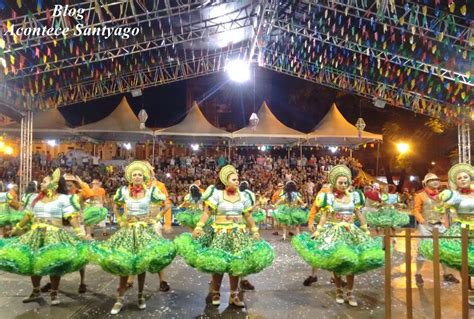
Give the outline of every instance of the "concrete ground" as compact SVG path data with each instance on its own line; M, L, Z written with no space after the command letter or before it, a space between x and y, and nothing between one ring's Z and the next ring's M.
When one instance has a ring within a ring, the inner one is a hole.
M205 303L210 275L198 272L185 264L179 256L167 269L166 276L171 288L170 292L158 292L159 283L157 275L148 274L146 283L147 309L142 311L137 308L137 293L136 286L127 293L126 305L117 318L256 318L267 318L271 319L288 318L300 319L309 318L361 318L384 318L384 268L356 276L355 294L359 302L359 307L351 307L347 304L339 305L335 303L335 288L330 282L331 274L325 271L318 271L319 281L310 287L303 287L302 282L310 273L310 269L296 253L288 241L281 241L281 236L273 236L271 230L262 230L262 236L272 244L276 251L276 258L272 266L264 271L248 278L256 287L255 291L242 293L247 307L243 309L228 306L229 290L228 281L225 277L221 297L221 305L218 309ZM61 305L49 307L49 295L45 293L43 301L26 304L20 301L31 292L30 278L0 272L0 319L19 318L101 318L110 317L109 312L114 302L114 297L118 282L117 278L104 272L97 265L87 265L87 277L88 293L78 296L79 273L69 274L62 278L60 288ZM403 261L404 243L399 238L394 251L392 273L392 318L405 318L405 265ZM413 279L413 292L414 318L433 318L433 294L432 265L428 261L424 268L425 286L421 289L417 288ZM442 284L442 319L461 318L461 284ZM173 232L165 236L171 238L184 230L175 226ZM415 258L416 246L414 242L412 254ZM471 318L474 318L474 310L471 308Z

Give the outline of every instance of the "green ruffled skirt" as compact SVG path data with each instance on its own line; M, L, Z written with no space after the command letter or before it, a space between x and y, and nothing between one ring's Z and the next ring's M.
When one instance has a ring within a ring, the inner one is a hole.
M166 267L172 262L176 255L176 249L172 242L161 237L156 234L152 227L148 226L138 226L134 227L122 227L106 241L96 242L90 246L91 254L91 261L101 266L103 270L112 274L120 276L124 276L137 275L146 272L157 273Z
M252 216L254 220L255 224L259 224L265 221L266 217L265 211L261 210L257 210L252 212Z
M61 228L50 230L43 228L36 228L19 237L7 239L0 243L0 270L22 275L34 276L45 276L47 275L58 276L77 271L84 267L88 262L88 244L80 240L72 234Z
M189 227L195 229L196 225L200 220L202 216L202 210L200 209L196 209L190 208L179 212L176 216L176 218L181 226L184 226Z
M83 215L84 223L84 224L88 226L99 224L101 222L107 217L108 213L108 212L107 208L102 207L98 207L90 206L86 208L85 207Z
M11 213L11 211L10 206L6 203L0 203L0 227L11 225L10 217Z
M21 210L14 210L12 209L6 212L0 212L0 227L2 227L11 225L15 225L20 221L22 220L25 215L25 212Z
M408 214L400 212L393 208L389 207L385 207L380 209L376 211L368 211L365 215L368 225L372 227L383 227L381 228L387 227L392 228L390 227L397 228L404 227L410 223L410 219Z
M253 240L249 233L240 231L224 232L226 231L214 232L212 226L206 226L204 235L194 240L190 233L185 233L175 238L174 242L177 248L179 255L183 257L186 263L200 271L215 274L222 274L227 273L232 276L244 276L261 271L272 264L274 257L274 252L272 247L264 240Z
M384 252L381 238L374 239L352 224L331 224L326 225L317 238L312 239L310 234L306 232L293 237L292 244L295 249L307 263L313 267L327 270L335 273L338 275L348 275L362 273L380 267L384 265Z
M449 267L461 270L462 260L461 250L462 251L461 239L445 239L441 238L439 242L440 262ZM422 239L420 246L420 252L423 257L432 260L433 258L433 239ZM474 240L469 240L468 247L468 269L470 276L474 275ZM453 224L442 234L439 236L461 236L461 223L458 222ZM474 230L469 230L469 236L474 236Z
M279 205L273 213L273 217L276 219L279 224L290 226L296 226L305 224L308 220L308 211L297 207L292 207L285 205Z

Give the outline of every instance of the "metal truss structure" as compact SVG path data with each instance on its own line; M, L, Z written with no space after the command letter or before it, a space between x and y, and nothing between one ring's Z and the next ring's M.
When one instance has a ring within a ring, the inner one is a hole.
M20 175L20 181L19 190L20 194L24 194L28 184L32 179L32 163L33 141L33 113L29 111L25 115L21 120L20 137L20 167L19 171Z
M70 29L79 22L90 27L140 27L140 35L132 39L115 39L88 40L72 35L60 39L49 36L39 36L23 39L1 32L5 41L4 60L9 72L0 72L0 103L10 106L22 112L74 104L130 91L136 88L145 88L223 71L227 59L240 58L258 62L258 66L369 98L383 100L387 103L436 117L440 114L459 123L471 118L458 101L447 100L448 92L445 88L451 84L467 92L473 91L474 83L462 56L472 57L474 53L469 41L473 31L460 16L437 11L432 4L423 5L407 0L311 0L289 1L263 0L214 1L193 0L114 1L93 0L69 4L70 8L84 8L84 17L80 22L64 16L54 18L46 9L36 13L26 12L8 20L8 24L30 27L52 26ZM320 45L322 49L332 50L354 61L368 59L387 64L390 68L423 75L441 85L443 96L420 92L410 87L403 87L352 69L318 61L323 56L314 49L310 52L316 58L298 56L297 51L308 50L307 43ZM354 29L370 28L381 36L394 36L418 47L431 46L446 48L461 62L453 65L428 57L415 58L405 51L381 47L358 36ZM228 40L223 44L218 40L239 31L244 37ZM328 28L330 22L336 20L342 30ZM18 68L18 59L10 58L16 54L20 56L23 67ZM11 71L11 61L16 67Z
M414 112L430 115L436 117L436 113L445 106L438 102L431 104L428 110L422 112L423 103L427 99L411 92L402 90L398 90L396 86L371 81L366 78L352 74L340 71L330 67L318 68L317 66L306 61L302 61L298 72L290 71L281 66L281 60L273 60L267 59L265 63L265 68L319 84L344 91L367 98L370 100L379 99L391 104L399 106L410 105Z
M423 62L410 57L366 45L362 41L358 43L354 40L349 39L349 37L342 38L334 35L324 34L317 30L311 30L295 21L283 20L276 20L272 25L273 29L277 29L295 35L299 35L304 37L311 41L315 40L322 43L351 51L351 52L372 57L376 59L410 68L428 74L430 73L440 78L459 82L474 87L474 83L470 81L470 76L460 72L447 69L435 64Z
M105 79L101 81L92 81L84 82L74 87L63 87L54 92L54 99L63 106L76 103L79 101L86 101L128 92L134 89L139 88L143 89L156 86L201 76L216 73L224 69L226 62L229 58L237 58L244 55L241 48L221 50L212 54L207 54L201 57L191 58L184 60L177 59L168 63L162 63L157 66L151 67L145 67ZM46 105L49 104L49 100L46 98L42 100Z
M458 142L459 158L459 162L462 163L466 163L471 164L471 140L470 131L471 131L469 123L465 123L463 124L458 126Z

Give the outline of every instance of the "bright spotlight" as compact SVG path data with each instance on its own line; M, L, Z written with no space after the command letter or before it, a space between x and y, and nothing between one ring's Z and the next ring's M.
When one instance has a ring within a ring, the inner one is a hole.
M131 144L130 143L126 143L124 144L123 145L126 150L131 150Z
M3 150L5 146L5 143L2 141L0 141L0 150Z
M191 144L191 149L194 151L198 151L199 149L199 145L197 144Z
M415 179L415 176L410 176L409 179L411 182L415 181L416 177Z
M400 154L404 154L408 152L410 148L409 144L401 142L396 145L397 147L397 149Z
M47 143L49 146L54 147L56 146L56 141L54 140L48 140Z
M241 83L246 81L250 79L250 75L249 64L246 62L242 60L233 60L228 62L226 68L225 66L225 71L228 72L230 79L238 83Z
M5 149L5 153L8 155L12 155L13 153L13 148L9 146L8 145Z
M170 173L166 173L166 177L169 178L171 177L171 174Z
M264 145L262 145L259 149L263 152L265 152L267 149L268 148Z
M436 165L436 162L432 161L431 164L431 165L435 166L433 165Z
M332 146L330 147L329 148L329 149L333 154L337 152L338 148L337 146Z

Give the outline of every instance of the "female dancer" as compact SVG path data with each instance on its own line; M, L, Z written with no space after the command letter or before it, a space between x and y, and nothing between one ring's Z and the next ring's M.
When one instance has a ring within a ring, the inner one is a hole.
M146 309L145 297L143 291L145 282L146 272L157 273L171 263L176 254L173 243L157 235L149 222L150 203L164 201L165 197L156 186L147 187L151 172L147 163L142 161L134 161L125 168L125 178L130 185L119 188L113 198L117 206L125 206L126 210L122 216L116 216L120 223L120 229L106 241L93 244L91 248L93 260L101 266L104 271L120 276L120 281L117 300L112 309L111 314L118 314L123 306L125 301L124 297L127 286L127 280L129 276L138 275L138 309ZM161 220L162 212L156 217L157 221Z
M0 249L0 269L6 271L18 274L31 276L33 290L29 297L23 300L24 303L40 299L40 283L42 276L49 275L51 282L51 305L59 305L58 290L61 276L67 273L73 272L83 268L88 261L88 246L75 236L70 234L63 226L62 220L67 219L80 239L87 239L84 231L79 227L78 214L80 207L76 196L68 196L64 180L61 176L58 168L53 174L45 177L41 184L41 193L31 202L30 209L25 216L15 227L12 232L14 234L22 229L32 219L33 225L30 231L19 237L10 239Z
M6 191L4 183L0 182L0 228L2 237L7 237L10 228L11 222L11 216L13 211L19 208L19 204L16 199L16 193L11 189Z
M252 216L256 225L257 225L265 221L266 216L265 213L259 206L260 203L256 200L256 196L255 195L249 188L249 183L246 181L242 181L240 184L239 188L240 192L245 194L246 195L247 199L253 207L251 211L252 211Z
M106 196L105 189L101 187L101 183L98 179L94 179L91 184L92 184L91 190L94 195L85 202L85 206L83 216L84 224L86 228L91 234L92 237L94 237L94 229L95 225L99 225L102 229L102 234L104 237L108 235L106 228L106 220L108 216L108 209L104 206L106 203Z
M381 199L382 201L378 210L374 211L369 210L365 213L365 217L369 226L379 228L399 228L408 225L410 220L408 214L400 212L397 209L400 207L399 202L399 197L396 191L396 186L391 183L388 187L388 192L381 195Z
M38 189L36 181L31 181L28 185L24 193L21 198L20 203L20 210L11 210L10 221L11 225L15 225L22 220L27 212L30 208L32 202L38 195ZM23 229L24 232L28 230L31 225L30 221ZM16 234L19 235L19 233Z
M203 207L202 195L198 186L193 183L189 188L189 192L184 198L184 202L178 207L186 209L180 212L176 215L176 218L180 224L180 225L188 227L192 232L200 220L202 215L202 205Z
M292 181L288 181L285 186L284 191L280 194L280 198L276 204L277 208L274 212L274 216L279 224L283 225L283 240L286 240L287 226L295 226L297 234L301 233L300 232L300 226L306 223L308 219L308 213L303 209L306 205L302 200L300 193L297 192L296 184Z
M88 184L83 182L79 177L71 174L66 173L64 176L65 181L68 195L75 196L79 205L79 213L81 212L85 205L85 201L92 197L93 197L93 193ZM85 267L79 270L80 276L80 284L78 288L78 293L82 294L87 291L87 287L85 283ZM46 292L50 291L51 287L51 283L47 283L41 288L41 292ZM83 227L84 220L84 216L82 214L78 214L78 219L81 226L79 227ZM86 235L92 237L91 227L85 228Z
M474 191L472 187L474 179L474 167L469 164L456 164L449 170L448 174L450 189L442 191L439 197L451 210L454 214L453 222L443 236L461 236L461 229L469 227L470 232L469 236L474 236ZM456 269L461 270L462 253L461 252L461 239L440 239L440 259L443 264ZM474 276L474 242L470 240L468 248L468 264L469 274ZM423 240L421 246L421 254L432 260L433 248L432 240ZM474 296L469 296L469 303L474 305Z
M230 165L222 167L219 173L219 182L214 186L210 186L203 195L206 204L200 221L197 225L192 234L186 233L176 237L175 242L179 253L189 265L203 272L212 273L212 304L216 306L220 305L220 286L225 273L229 274L230 287L231 291L229 304L243 307L244 303L239 298L237 289L239 277L258 272L271 265L274 255L272 247L260 238L258 230L249 211L251 207L245 197L238 190L239 183L236 169ZM209 226L204 227L211 213L215 215L215 221ZM246 231L249 224L252 236ZM246 223L242 222L245 217Z
M312 267L324 269L334 272L336 287L336 302L341 304L345 302L342 287L342 275L347 275L347 290L346 295L350 306L357 306L358 304L352 292L355 274L364 272L382 266L384 262L384 254L381 243L373 240L368 233L365 220L358 208L364 204L364 198L361 192L349 192L349 187L352 178L350 169L344 165L335 165L329 173L329 181L333 190L329 193L319 193L317 200L317 205L320 209L321 213L320 221L312 237L307 232L293 238L292 243L296 250ZM356 216L361 224L360 229L353 224Z

